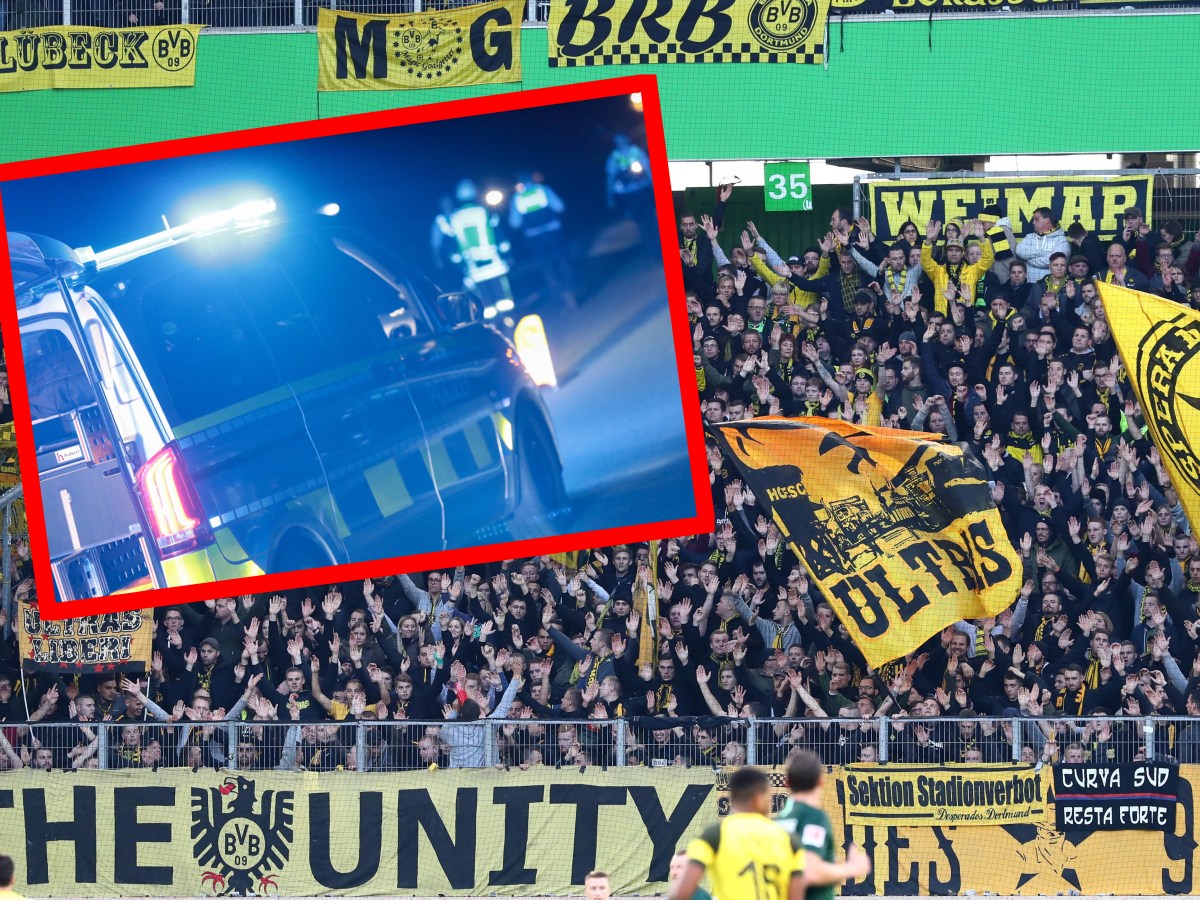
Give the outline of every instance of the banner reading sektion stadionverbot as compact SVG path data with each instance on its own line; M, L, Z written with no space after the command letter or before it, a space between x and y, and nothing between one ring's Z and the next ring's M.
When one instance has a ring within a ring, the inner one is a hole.
M391 16L360 15L321 7L318 20L319 91L412 89L521 81L520 36L524 5L520 0L498 0L450 10Z
M1141 208L1149 220L1152 214L1154 176L1147 174L1120 177L1057 176L997 179L986 176L921 180L874 180L867 182L868 215L875 233L886 243L896 239L903 224L911 219L923 235L925 225L931 218L943 222L979 217L985 207L998 205L1018 238L1032 231L1030 224L1034 209L1048 206L1059 219L1064 230L1075 220L1104 240L1121 231L1124 209L1133 206Z
M0 92L8 92L53 89L83 89L185 87L194 85L197 41L201 25L184 26L101 28L78 26L55 26L0 33Z
M550 0L549 29L549 63L551 67L712 62L824 63L825 39L830 0L727 0L716 4L698 0L660 0L654 5L643 3L614 3L610 0Z
M975 826L1040 823L1047 821L1050 809L1050 787L1052 783L1049 767L998 765L854 765L841 770L838 777L838 796L848 825L920 825Z

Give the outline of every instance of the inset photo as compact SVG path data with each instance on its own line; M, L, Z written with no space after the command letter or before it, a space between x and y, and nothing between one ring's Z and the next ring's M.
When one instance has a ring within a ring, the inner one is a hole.
M522 541L522 553L571 549L585 534L712 526L696 405L681 400L681 368L691 378L683 309L670 307L655 191L669 207L665 155L652 78L636 78L410 111L376 114L40 163L35 177L10 167L0 187L14 294L4 301L3 322L34 557L43 602L70 602L63 615L192 600L381 572L377 563L481 548L482 559L513 554L500 546ZM689 455L687 420L692 419L697 451ZM361 567L315 578L310 570Z

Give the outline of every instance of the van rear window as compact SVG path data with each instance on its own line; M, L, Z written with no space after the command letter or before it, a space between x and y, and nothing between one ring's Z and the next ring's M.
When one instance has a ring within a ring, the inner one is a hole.
M281 383L267 348L244 309L239 295L223 271L191 267L175 270L148 283L139 284L135 271L126 276L126 296L111 302L173 428L278 387Z
M74 348L63 332L52 329L22 330L21 337L32 416L33 421L57 417L95 403L95 392L85 373L81 362Z

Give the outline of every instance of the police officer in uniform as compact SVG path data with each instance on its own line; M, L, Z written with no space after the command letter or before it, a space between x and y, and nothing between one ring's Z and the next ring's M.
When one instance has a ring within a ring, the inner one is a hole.
M451 262L461 267L464 287L476 292L484 304L484 316L490 320L501 310L496 307L502 301L512 302L512 291L508 280L509 264L506 258L511 246L499 233L500 217L481 202L476 184L470 179L461 179L456 187L454 207L448 212L444 211L435 218L432 240L434 254L438 257L447 256Z
M562 218L565 208L563 201L543 180L541 173L519 172L516 188L510 203L508 224L512 232L520 234L531 257L541 271L549 297L560 298L568 306L574 309L576 302L570 284L569 248L564 233Z

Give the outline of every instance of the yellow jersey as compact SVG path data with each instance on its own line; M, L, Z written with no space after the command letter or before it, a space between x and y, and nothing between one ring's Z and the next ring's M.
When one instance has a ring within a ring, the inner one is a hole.
M722 900L787 900L792 877L803 871L806 860L806 851L798 835L791 834L770 819L755 813L734 813L710 826L687 847L688 858L706 867L714 896Z

